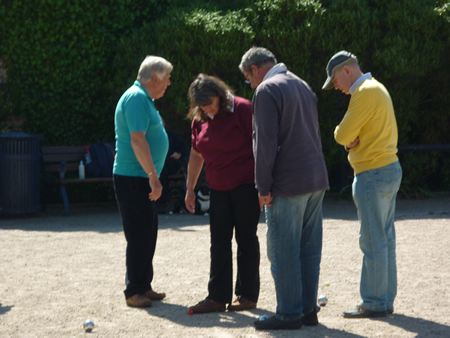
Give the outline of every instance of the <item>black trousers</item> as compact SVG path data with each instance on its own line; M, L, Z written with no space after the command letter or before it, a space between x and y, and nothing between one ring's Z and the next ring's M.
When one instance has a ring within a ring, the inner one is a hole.
M235 288L235 294L256 302L259 296L260 284L259 268L260 260L260 249L257 234L257 227L260 216L260 211L257 191L253 184L245 184L228 191L211 190L210 197L210 210L211 256L210 279L208 285L208 298L223 303L232 303L232 281L233 277L232 258L232 247L233 229L235 229L235 235L237 243L237 274Z
M148 178L114 175L114 185L116 197L123 225L124 233L127 242L126 253L126 282L125 297L128 298L136 294L142 294L151 289L151 283L153 279L153 267L152 262L156 246L158 227L158 223L156 202L149 200L148 196L151 191Z

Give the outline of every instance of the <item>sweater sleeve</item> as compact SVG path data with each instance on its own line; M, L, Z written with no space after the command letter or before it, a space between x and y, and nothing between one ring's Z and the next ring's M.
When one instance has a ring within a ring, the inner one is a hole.
M255 162L255 175L256 187L261 196L267 196L272 189L273 178L272 173L278 147L278 132L279 128L278 117L278 107L276 99L271 92L263 88L258 88L253 100L254 122L254 128L253 143Z
M344 146L354 141L360 134L362 128L371 118L374 111L373 104L374 106L374 100L373 91L361 89L353 94L349 104L349 108L345 114L343 119L334 131L334 135L336 142Z

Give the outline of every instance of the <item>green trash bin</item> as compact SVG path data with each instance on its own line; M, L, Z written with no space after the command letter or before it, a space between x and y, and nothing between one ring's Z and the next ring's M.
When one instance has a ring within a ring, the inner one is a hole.
M39 177L40 169L40 149L39 142L42 135L32 135L16 132L5 133L0 135L0 214L15 214L40 213L40 181Z

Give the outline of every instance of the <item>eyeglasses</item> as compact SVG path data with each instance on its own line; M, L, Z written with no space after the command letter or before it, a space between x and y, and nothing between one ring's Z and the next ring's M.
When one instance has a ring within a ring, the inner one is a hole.
M249 73L246 74L248 75L245 75L246 80L245 81L246 84L250 84L250 81L248 79Z

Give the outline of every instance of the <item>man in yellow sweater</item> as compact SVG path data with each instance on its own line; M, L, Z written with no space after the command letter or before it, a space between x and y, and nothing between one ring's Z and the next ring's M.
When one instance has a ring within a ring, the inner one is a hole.
M394 312L394 300L397 292L396 246L394 220L396 198L402 178L402 171L397 155L397 126L391 97L385 87L368 73L362 74L356 56L346 51L340 51L331 58L327 66L327 79L322 89L328 90L333 88L351 96L348 109L340 124L336 128L334 134L336 141L345 147L349 154L348 158L355 174L352 188L353 198L357 208L360 225L359 243L363 254L360 288L361 302L353 309L343 313L345 318L358 318L383 317Z

